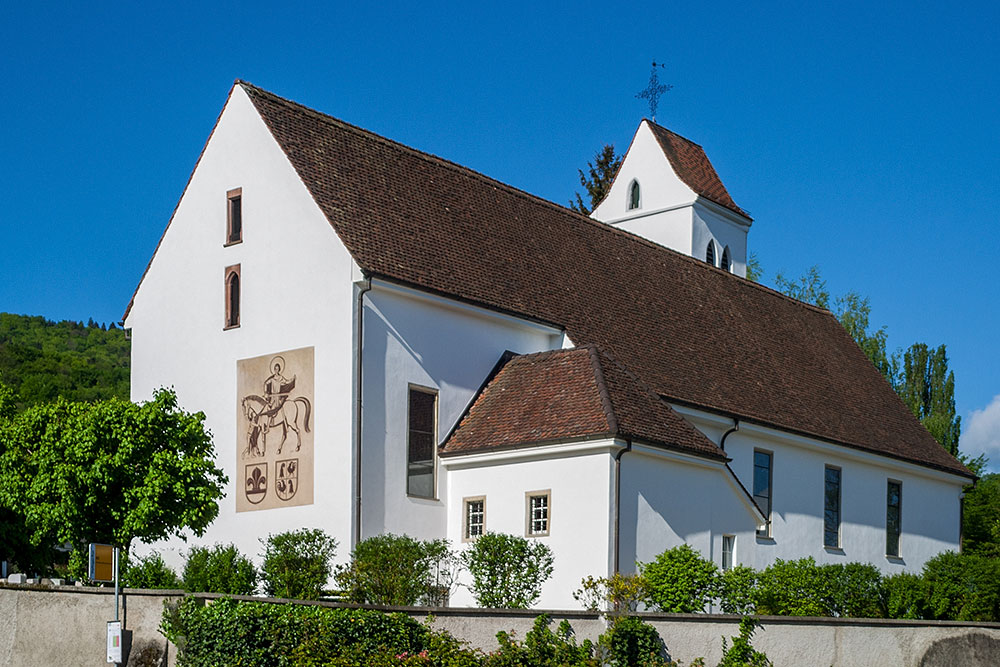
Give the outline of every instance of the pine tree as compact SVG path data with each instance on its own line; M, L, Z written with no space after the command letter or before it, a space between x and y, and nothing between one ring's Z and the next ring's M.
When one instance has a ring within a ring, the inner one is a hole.
M596 153L594 162L588 162L588 175L582 170L578 170L580 183L585 188L590 200L589 206L584 202L579 192L575 193L576 202L570 202L570 208L585 215L589 215L594 208L604 199L620 166L622 157L615 155L614 144L606 144Z

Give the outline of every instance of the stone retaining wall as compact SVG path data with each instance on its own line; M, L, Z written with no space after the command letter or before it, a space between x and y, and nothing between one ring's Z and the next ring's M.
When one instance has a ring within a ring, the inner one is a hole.
M1000 624L868 619L845 619L763 616L753 644L765 652L777 667L864 666L938 667L960 665L967 667L1000 665ZM106 622L114 616L113 589L104 588L21 586L0 585L0 667L101 666L105 663ZM713 666L721 659L721 638L738 634L738 617L720 615L642 614L643 618L657 628L671 657L687 664L695 657L705 657L706 665ZM131 632L130 667L174 666L175 650L158 632L164 600L178 600L183 594L178 591L145 591L128 589L123 595L122 616L125 628ZM540 611L485 610L458 608L425 609L375 607L387 611L401 611L421 620L432 614L436 626L484 650L495 649L498 630L512 631L522 640ZM578 611L548 611L555 625L564 618L570 622L579 640L596 638L606 628L599 615ZM327 606L346 606L334 603L311 603ZM280 603L287 601L243 598ZM209 599L221 596L198 595Z

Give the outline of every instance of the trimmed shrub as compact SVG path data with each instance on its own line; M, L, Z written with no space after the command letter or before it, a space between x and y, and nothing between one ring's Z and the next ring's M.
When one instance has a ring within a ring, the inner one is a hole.
M405 535L386 534L369 538L358 543L352 553L352 560L349 565L340 569L336 575L337 582L352 602L404 606L420 603L440 605L446 603L454 577L455 556L450 550L447 540L419 541Z
M337 541L319 529L302 529L270 535L266 540L261 539L263 546L261 576L264 591L267 596L295 599L316 600L321 596L331 573L332 567L331 563L336 551Z
M823 587L826 611L832 615L842 617L875 618L884 616L882 580L881 574L875 566L868 563L851 562L844 564L830 564L820 566L820 575L824 582Z
M754 604L758 613L763 614L798 616L826 616L831 614L824 599L826 582L822 573L812 557L798 560L786 561L779 559L758 574L758 585L754 593Z
M256 591L257 581L257 572L250 560L243 556L233 544L225 545L217 544L212 547L192 547L188 554L182 576L184 590L192 592L206 592L236 595L252 595Z
M897 619L923 619L926 596L925 583L919 575L908 573L901 573L883 578L882 593L886 617Z
M749 615L756 612L754 601L758 582L758 573L752 568L741 564L721 573L718 592L720 608L723 613L745 615Z
M974 555L945 552L928 561L923 570L926 595L926 613L934 619L969 621L1000 621L1000 560Z
M340 664L368 664L366 656L417 654L429 647L429 630L404 614L384 614L370 610L328 608L308 605L274 604L223 599L207 605L201 600L186 598L177 605L165 609L160 631L179 648L178 665L182 667L253 665L257 667L275 667Z
M123 559L121 566L121 582L124 587L142 589L178 589L182 588L181 582L174 570L166 565L161 555L157 552L153 552L143 557L129 556Z
M472 592L480 606L491 608L528 608L538 601L543 583L551 576L553 569L553 556L550 548L542 542L529 540L523 537L499 533L486 533L476 539L470 547L461 554L461 560L473 577Z
M654 561L640 566L643 575L648 583L649 599L658 610L671 613L689 613L702 612L714 596L718 587L719 574L715 564L701 557L701 555L686 543L659 554Z
M608 663L613 667L630 667L634 665L654 665L663 664L663 657L665 653L665 646L656 629L651 625L634 616L624 616L616 619L607 631L600 637L599 642L609 659Z

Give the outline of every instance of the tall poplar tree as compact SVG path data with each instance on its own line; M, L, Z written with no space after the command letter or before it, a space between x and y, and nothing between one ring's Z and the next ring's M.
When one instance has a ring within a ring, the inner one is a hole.
M948 369L948 362L945 344L933 349L922 343L914 343L903 355L903 362L896 389L901 398L914 415L918 417L928 431L953 455L958 455L958 444L960 432L961 418L955 414L954 383L954 373Z
M589 215L592 211L605 197L620 166L622 157L615 154L614 144L606 144L595 155L594 162L588 162L588 171L585 175L584 170L578 170L580 183L585 188L590 204L585 203L579 192L575 193L575 202L570 202L570 208L585 215Z

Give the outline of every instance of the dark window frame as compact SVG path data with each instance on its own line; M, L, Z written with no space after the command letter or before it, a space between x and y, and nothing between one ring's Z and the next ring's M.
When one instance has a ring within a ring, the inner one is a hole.
M902 510L902 482L898 480L888 479L886 488L887 492L886 499L886 557L891 558L900 558L900 546ZM896 487L895 505L893 504L892 486ZM893 522L893 513L895 513L895 519Z
M225 317L223 330L239 328L241 324L242 298L241 265L237 264L226 267L224 271L224 289ZM232 288L235 281L235 290Z
M438 391L433 388L418 385L410 383L408 387L407 396L407 409L406 426L407 430L406 451L406 494L410 497L437 500L437 452L438 410ZM432 400L431 430L428 432L414 427L413 415L412 413L414 392L431 396ZM411 488L412 469L416 466L431 467L431 491L430 495L414 492ZM424 459L416 460L412 458L415 446L414 439L414 433L430 435L430 461Z
M716 257L714 240L710 240L707 245L705 255L705 261L711 265L716 267L715 257Z
M730 251L728 246L725 246L723 250L722 255L720 261L720 268L732 273L732 260Z
M753 474L752 479L753 499L765 515L765 527L756 531L757 537L772 538L772 525L771 516L773 509L773 468L774 464L772 451L754 448L753 453ZM758 478L757 471L758 467L757 460L758 454L766 456L768 461L767 472L766 494L761 494L757 484ZM762 505L761 500L765 501L766 507Z
M242 214L242 188L237 188L227 191L227 208L226 239L224 245L225 247L242 243L243 239L242 232L243 227Z
M824 480L823 491L824 505L823 514L824 518L823 543L825 548L834 549L841 549L842 501L842 468L826 464L824 468ZM835 482L835 489L831 488Z

